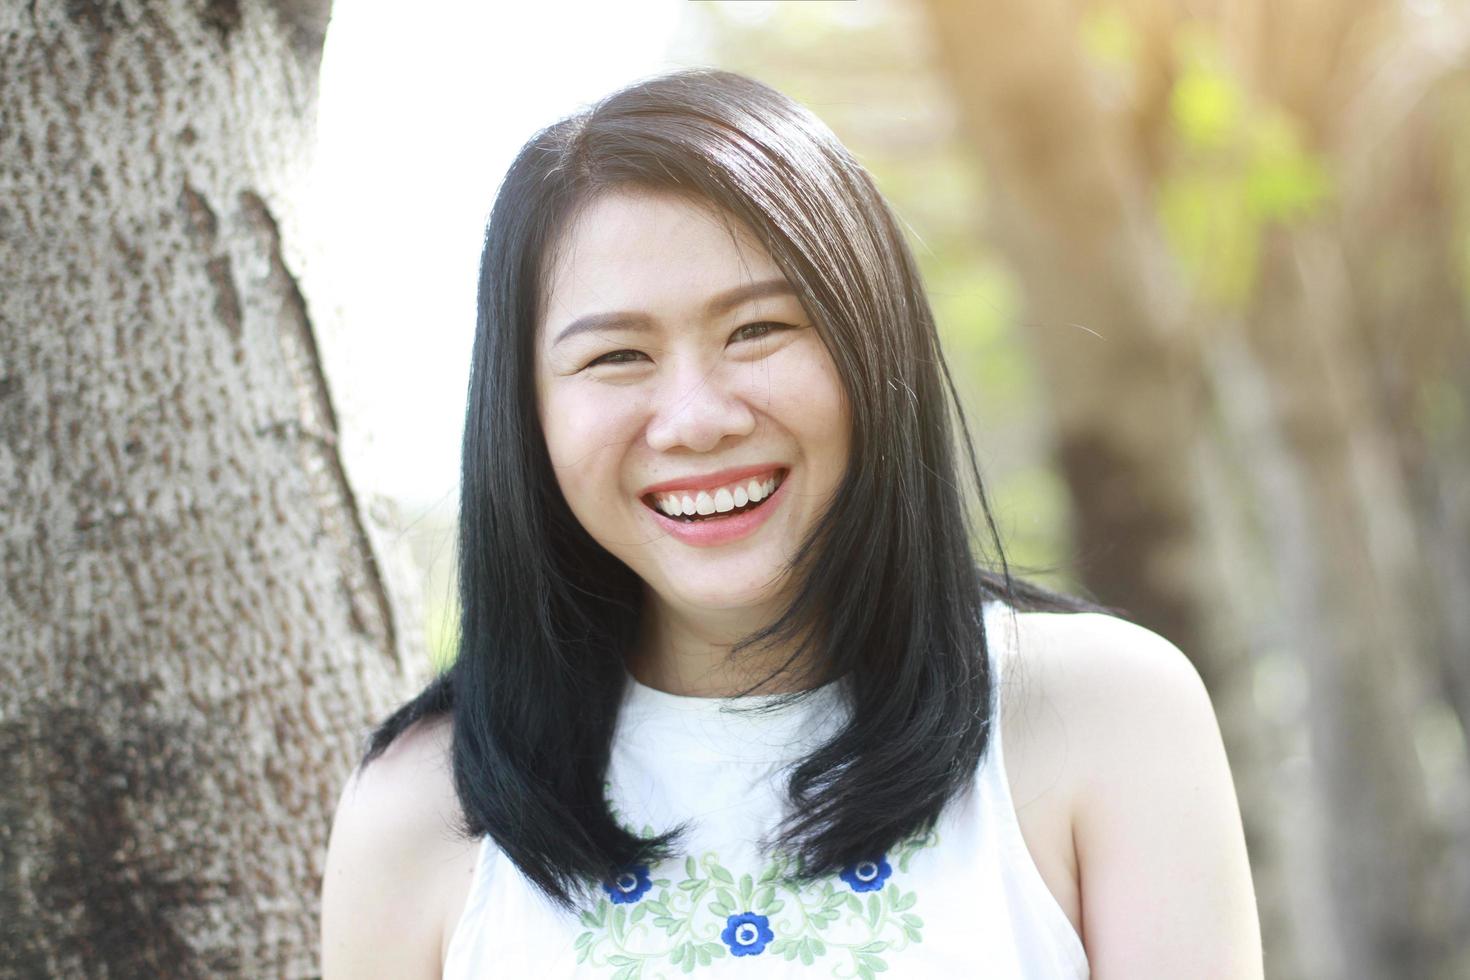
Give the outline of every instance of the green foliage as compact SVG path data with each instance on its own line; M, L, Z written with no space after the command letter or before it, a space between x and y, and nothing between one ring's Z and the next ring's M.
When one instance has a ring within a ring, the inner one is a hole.
M1124 13L1114 7L1097 7L1085 11L1080 27L1080 38L1084 51L1094 62L1123 76L1131 75L1139 59L1139 44L1138 33Z
M441 673L451 665L456 654L457 646L459 608L458 599L451 595L436 595L434 589L425 604L425 626L430 663L435 673Z
M1331 195L1331 181L1324 161L1307 147L1299 124L1279 107L1254 105L1242 83L1230 70L1211 34L1198 26L1181 32L1174 49L1179 71L1169 98L1169 120L1174 154L1157 190L1157 204L1165 235L1204 300L1224 309L1241 309L1254 295L1261 240L1271 225L1308 220Z

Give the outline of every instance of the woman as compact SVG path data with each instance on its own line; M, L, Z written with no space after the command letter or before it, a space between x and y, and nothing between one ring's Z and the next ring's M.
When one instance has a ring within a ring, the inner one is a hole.
M643 81L538 134L521 151L502 185L486 231L463 458L460 567L461 643L455 666L378 728L337 809L323 890L324 976L669 976L679 972L919 977L1252 977L1261 975L1259 937L1238 807L1208 697L1188 661L1168 642L1095 606L1010 578L912 256L872 180L816 117L766 86L734 74L699 69ZM1001 571L977 565L959 482L972 477Z

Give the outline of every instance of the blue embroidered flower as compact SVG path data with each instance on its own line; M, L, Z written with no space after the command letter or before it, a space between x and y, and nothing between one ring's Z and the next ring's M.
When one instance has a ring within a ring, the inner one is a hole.
M638 865L621 870L601 884L614 904L629 904L637 902L651 887L649 868L645 865Z
M759 955L774 937L774 933L769 927L768 917L750 912L737 914L727 917L727 924L720 936L735 956Z
M892 869L885 856L880 854L876 860L862 860L847 866L841 871L840 876L855 892L868 892L880 890L887 879L892 873Z

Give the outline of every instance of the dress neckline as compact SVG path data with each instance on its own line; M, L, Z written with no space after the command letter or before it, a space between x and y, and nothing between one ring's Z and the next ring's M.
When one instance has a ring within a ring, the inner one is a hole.
M629 750L720 763L784 764L804 756L836 732L845 718L846 704L843 677L798 694L754 694L741 696L705 697L673 694L645 685L625 669L625 689L619 719L619 743Z

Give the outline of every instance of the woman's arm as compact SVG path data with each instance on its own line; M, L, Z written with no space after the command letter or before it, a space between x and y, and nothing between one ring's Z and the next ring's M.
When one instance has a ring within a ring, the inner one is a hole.
M322 885L321 939L323 980L390 978L439 980L443 919L441 861L434 860L445 839L447 825L444 813L447 785L442 736L421 723L406 730L385 753L350 778L341 795L333 822Z
M1260 928L1239 806L1218 724L1207 692L1195 668L1177 647L1149 630L1112 616L1086 614L1048 617L1053 628L1069 634L1063 643L1065 667L1054 674L1070 749L1077 754L1074 836L1079 864L1084 939L1094 980L1191 977L1201 980L1256 980L1264 975Z

